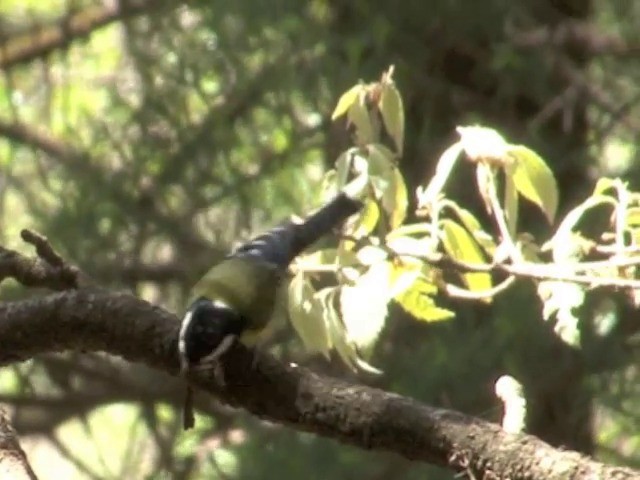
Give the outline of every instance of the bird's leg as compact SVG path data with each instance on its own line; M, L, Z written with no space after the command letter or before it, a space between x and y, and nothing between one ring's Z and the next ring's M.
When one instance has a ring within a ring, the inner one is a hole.
M237 335L226 335L218 345L213 352L203 357L198 363L203 364L210 364L217 361L223 354L227 352L233 343Z
M195 422L193 407L193 390L191 386L187 384L184 401L182 419L183 417L183 429L186 430L190 429L194 426Z
M219 384L224 385L224 376L221 368L220 367L219 358L227 352L232 345L237 335L226 335L213 352L207 355L198 361L197 370L203 370L213 368L214 375Z

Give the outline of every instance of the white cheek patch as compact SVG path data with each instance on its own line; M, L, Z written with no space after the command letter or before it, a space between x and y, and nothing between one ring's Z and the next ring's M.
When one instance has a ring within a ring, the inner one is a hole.
M183 375L187 373L188 367L188 362L186 352L186 333L189 326L192 320L193 313L190 309L185 315L182 321L179 336L178 347L181 366L181 374Z
M186 335L193 318L193 306L186 313L182 320L178 342L178 348L180 360L180 371L181 375L185 375L189 368L189 364L186 349ZM218 299L209 302L216 308L223 310L232 310L232 308L224 301Z

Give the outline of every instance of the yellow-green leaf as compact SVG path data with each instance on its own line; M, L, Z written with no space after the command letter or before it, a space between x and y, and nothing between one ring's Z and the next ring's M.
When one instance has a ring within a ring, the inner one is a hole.
M387 239L389 240L400 237L421 234L431 234L434 230L433 224L426 222L403 225L397 228L392 231L387 235Z
M540 207L545 214L550 224L554 221L558 205L558 187L554 176L551 170L540 156L532 150L524 146L517 145L509 147L509 154L515 161L513 179L518 192L526 198Z
M315 292L305 275L299 273L293 277L289 285L288 300L288 308L290 320L292 325L308 351L321 353L328 358L331 345L327 325L325 325L321 306L318 301L314 298Z
M386 83L382 85L382 91L379 103L379 107L385 127L395 144L398 155L402 155L404 132L404 115L401 95L393 83Z
M504 205L506 220L511 238L515 238L517 230L518 212L518 201L517 192L514 180L512 176L512 167L508 167L504 169L505 175Z
M355 126L357 140L359 145L365 145L376 141L373 126L370 114L365 103L364 95L360 95L357 101L353 102L349 108L347 114L349 122Z
M640 226L640 207L633 207L626 210L626 227L636 227Z
M357 219L346 233L351 237L358 239L368 236L373 232L380 218L380 210L376 202L370 199L367 199ZM341 249L347 251L351 250L355 247L356 243L353 239L346 239L341 242Z
M393 171L393 180L391 185L383 199L383 204L388 212L390 228L394 229L400 226L405 221L408 205L408 195L405 182L398 168L394 166Z
M360 370L376 374L382 372L361 359L354 343L349 340L347 331L345 325L341 320L338 312L335 307L335 299L338 292L337 288L333 287L321 290L318 294L318 299L325 307L323 311L324 313L325 322L328 326L332 346L344 362L348 366L355 371Z
M607 177L599 178L594 188L593 196L601 195L611 189L615 187L616 180Z
M390 299L392 266L387 262L383 262L371 266L357 281L353 286L347 285L340 288L340 305L343 323L346 327L347 337L367 359L370 355L387 318L388 306Z
M334 120L345 114L349 109L356 101L359 97L361 93L365 91L365 85L359 84L354 86L342 95L339 100L332 114L331 119Z
M465 228L452 220L448 219L443 219L439 222L442 228L442 240L444 248L448 255L455 259L471 263L485 263L485 260L478 244ZM462 273L463 280L469 289L473 291L480 291L490 289L492 285L491 277L488 273L480 272Z
M395 302L399 305L409 314L418 320L430 322L441 321L450 319L454 317L454 313L436 305L432 297L437 293L437 287L428 281L423 275L416 279L412 285L394 297Z
M474 215L468 210L458 205L457 203L450 200L444 200L443 204L452 209L464 227L472 234L474 238L485 251L488 255L493 256L496 249L496 245L494 239L486 232L482 228L480 223Z

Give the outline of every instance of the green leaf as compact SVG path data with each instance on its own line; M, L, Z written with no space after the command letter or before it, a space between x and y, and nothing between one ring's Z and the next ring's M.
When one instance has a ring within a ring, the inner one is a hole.
M506 221L511 238L516 238L518 215L518 201L517 192L514 180L512 176L512 168L505 168L504 210L505 210Z
M448 255L455 259L471 263L485 263L484 257L477 242L473 238L464 227L449 219L443 219L439 222L442 228L442 240L444 248ZM462 279L471 291L483 291L491 288L492 284L491 276L487 273L482 272L462 273Z
M540 207L545 214L550 224L554 221L558 205L558 189L557 184L552 172L542 158L532 150L527 147L517 145L509 147L509 154L515 161L513 178L516 188L520 194Z
M372 143L376 140L372 120L364 99L364 95L360 95L357 101L354 102L349 108L347 114L349 122L355 126L357 140L359 145L364 145Z
M371 266L357 281L353 286L347 285L340 288L340 306L343 320L349 341L353 343L365 358L369 358L385 323L388 311L388 303L390 299L392 266L389 262L382 262Z
M438 307L432 297L437 293L437 287L421 275L414 281L412 285L394 297L395 302L399 305L409 314L417 320L432 322L448 320L454 317L454 313L448 310Z
M379 107L385 127L395 144L399 156L402 156L404 132L404 116L402 99L400 94L394 84L385 82L382 86L382 91L379 103Z
M384 182L380 184L383 191L385 185L392 182L393 171L397 158L394 153L382 144L373 143L366 146L367 156L369 167L369 173L373 180L379 179Z
M363 237L369 235L375 229L380 217L380 211L376 202L370 199L366 199L364 206L354 227L352 235L357 238Z
M294 276L289 285L288 300L288 310L291 323L307 350L314 353L317 352L322 354L328 358L331 345L327 325L325 325L321 303L314 297L316 293L304 274L300 272Z
M631 228L640 226L640 207L633 207L627 209L626 213L626 217L625 226Z
M338 287L329 287L318 292L317 297L323 306L323 315L329 331L332 346L348 367L355 371L359 369L371 373L378 374L382 372L370 365L359 357L355 344L349 340L345 326L340 317L335 307L335 299L338 292Z
M616 180L606 177L601 177L603 178L599 178L594 188L593 195L594 196L605 194L609 190L615 188Z
M456 202L449 200L444 200L443 204L452 209L464 227L472 234L474 238L487 254L493 256L496 249L497 248L493 237L483 230L480 223L474 215L468 210L459 206Z
M356 101L359 97L361 93L365 91L365 87L362 83L354 86L346 92L341 96L331 116L331 120L334 120L345 114Z
M406 217L408 202L408 194L405 181L395 163L395 155L387 148L380 144L371 144L367 146L369 163L369 173L372 184L377 195L381 197L383 206L389 217L390 228L393 229L401 225Z
M383 204L389 215L389 220L390 228L394 229L400 226L405 221L408 205L408 195L405 182L398 168L394 166L393 171L393 181L385 196L383 196Z
M431 223L427 222L421 222L419 223L409 224L400 226L392 231L386 236L388 240L400 237L421 234L430 234L434 231L434 227Z

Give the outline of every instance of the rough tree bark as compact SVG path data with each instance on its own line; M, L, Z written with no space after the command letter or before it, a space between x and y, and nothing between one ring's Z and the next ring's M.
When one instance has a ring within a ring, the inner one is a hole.
M453 411L433 408L406 397L361 385L319 375L295 365L286 365L267 355L254 358L252 352L237 344L221 358L219 369L195 371L187 379L193 385L213 394L232 406L243 408L259 417L367 449L392 451L409 459L430 463L468 474L472 478L544 479L616 479L639 478L640 472L598 463L576 452L555 449L533 436L507 434L497 425ZM178 372L177 341L179 322L175 315L128 294L93 288L78 288L80 282L68 277L78 270L68 265L56 254L43 237L23 231L23 238L36 246L39 258L31 259L6 249L0 250L0 281L11 276L29 285L44 285L62 292L26 300L0 304L0 365L23 361L45 352L76 351L102 351L173 374Z

